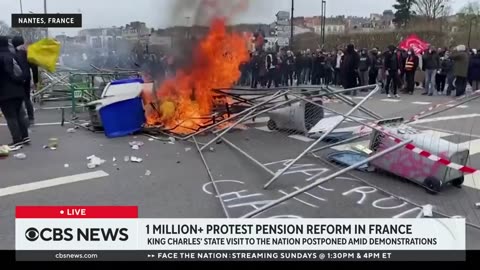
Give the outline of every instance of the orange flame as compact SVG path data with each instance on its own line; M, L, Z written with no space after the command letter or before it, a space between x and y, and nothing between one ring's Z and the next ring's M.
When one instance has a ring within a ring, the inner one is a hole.
M240 78L241 74L239 68L240 64L249 60L249 54L246 40L241 34L227 33L224 19L215 19L212 23L208 34L200 43L194 52L192 64L189 68L178 71L175 77L164 81L156 91L157 101L153 101L153 97L144 91L143 97L145 104L155 104L156 109L146 108L147 124L152 125L162 124L166 129L179 134L188 134L193 132L208 121L204 117L209 117L212 113L215 100L214 88L229 88Z

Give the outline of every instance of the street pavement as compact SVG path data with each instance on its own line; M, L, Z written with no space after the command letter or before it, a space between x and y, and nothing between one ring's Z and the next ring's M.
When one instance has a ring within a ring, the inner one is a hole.
M162 141L152 141L142 135L108 140L102 133L95 133L79 128L75 133L66 133L70 125L60 126L60 111L53 109L37 111L37 125L32 128L32 144L19 151L28 157L22 161L11 157L0 161L0 249L12 249L14 245L14 213L16 205L139 205L140 218L238 218L339 169L337 165L325 161L326 156L336 150L350 149L352 145L344 145L318 153L320 159L308 155L303 158L267 189L262 186L272 177L270 172L276 173L312 143L313 139L301 134L287 134L281 131L271 131L266 128L267 117L263 116L248 124L249 130L235 130L224 137L266 167L269 171L257 165L226 143L214 143L203 152L205 166L194 143L177 141L173 144ZM432 204L436 217L465 217L472 226L467 226L467 248L480 250L480 230L474 226L480 227L480 209L475 208L475 203L480 202L480 176L467 177L466 185L460 189L448 186L440 194L434 195L428 193L421 187L397 177L377 172L362 172L357 171L341 176L262 213L259 217L282 218L411 218L422 217L422 206ZM416 123L416 127L455 143L468 145L472 151L469 165L480 169L480 116L479 101L475 101ZM407 118L435 104L450 101L452 97L403 96L399 99L388 99L383 95L377 94L364 105L386 118L401 116ZM87 156L95 155L105 160L104 164L94 169L87 169ZM0 117L0 142L8 143L10 139L8 131ZM58 138L59 145L57 150L43 149L50 138ZM330 103L326 105L344 113L350 108L342 103ZM124 156L135 156L143 159L142 163L124 162ZM138 150L131 150L130 141L141 141L145 144ZM197 141L207 143L213 136L197 136ZM215 192L206 167L215 181L219 194ZM343 127L351 128L359 125L351 122ZM360 118L365 117L364 113L355 115ZM152 175L146 175L147 169ZM354 101L361 101L358 96Z

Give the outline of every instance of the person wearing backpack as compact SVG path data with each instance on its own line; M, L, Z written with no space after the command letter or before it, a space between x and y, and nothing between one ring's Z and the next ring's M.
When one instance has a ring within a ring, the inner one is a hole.
M30 124L34 124L34 110L31 98L31 83L33 78L34 85L37 85L39 80L38 67L28 62L26 47L24 43L24 40L22 36L15 36L12 40L12 44L15 48L15 53L20 65L24 74L24 78L25 82L24 84L25 96L25 105L30 123Z
M25 98L25 92L23 88L24 82L24 75L14 54L9 49L8 37L4 36L0 36L0 108L7 121L7 125L11 134L13 141L9 146L13 151L19 149L22 145L30 143L27 124L23 117L25 113L22 106Z

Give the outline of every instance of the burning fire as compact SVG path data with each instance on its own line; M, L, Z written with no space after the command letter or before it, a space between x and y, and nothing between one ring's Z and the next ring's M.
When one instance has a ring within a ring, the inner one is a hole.
M239 68L241 63L248 61L249 57L247 42L243 36L239 34L227 32L224 19L215 19L212 23L208 34L195 49L191 66L186 69L179 70L174 78L165 80L155 92L156 98L150 94L144 92L143 97L146 107L147 125L154 125L160 124L172 132L180 134L187 134L191 133L210 120L205 119L211 116L215 100L214 89L231 87L241 76Z

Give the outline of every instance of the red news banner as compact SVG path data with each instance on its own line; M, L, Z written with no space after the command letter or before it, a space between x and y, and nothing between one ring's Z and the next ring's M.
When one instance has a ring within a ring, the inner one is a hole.
M16 206L16 219L60 219L64 218L69 219L75 218L96 219L129 218L138 218L138 206Z

